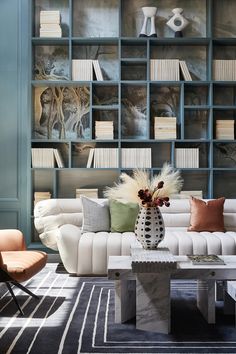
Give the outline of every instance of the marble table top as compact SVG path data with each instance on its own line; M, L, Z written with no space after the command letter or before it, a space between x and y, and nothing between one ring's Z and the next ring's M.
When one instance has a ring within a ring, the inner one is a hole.
M193 265L187 256L173 256L175 261L177 262L177 268L171 271L171 279L201 279L224 280L236 280L236 256L219 256L224 260L225 264L223 265ZM132 256L110 256L108 263L108 278L116 280L123 279L134 279L136 278L135 274L132 270Z

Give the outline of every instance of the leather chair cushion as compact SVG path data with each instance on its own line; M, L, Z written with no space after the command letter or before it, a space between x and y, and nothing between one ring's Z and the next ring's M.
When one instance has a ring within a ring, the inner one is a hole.
M13 279L19 281L17 282L22 282L28 280L41 270L46 264L47 260L47 254L43 252L39 251L32 251L26 250L28 251L7 251L1 252L4 268Z

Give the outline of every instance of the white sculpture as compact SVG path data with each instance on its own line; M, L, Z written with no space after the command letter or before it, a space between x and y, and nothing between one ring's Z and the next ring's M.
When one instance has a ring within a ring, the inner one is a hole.
M146 36L153 37L157 37L155 26L155 18L157 10L157 8L155 7L142 7L142 9L144 16L144 20L141 31L139 35L139 37L148 37ZM147 34L147 28L148 20L150 18L151 23L150 32L148 36Z
M183 9L181 8L176 8L171 11L175 14L174 15L167 23L167 24L175 33L175 37L183 37L182 31L189 23L189 21L182 15L183 11Z

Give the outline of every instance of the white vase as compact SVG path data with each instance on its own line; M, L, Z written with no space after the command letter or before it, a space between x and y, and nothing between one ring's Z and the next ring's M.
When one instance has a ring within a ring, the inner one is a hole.
M136 220L135 229L135 234L138 241L142 244L143 248L148 250L153 249L157 249L158 245L164 238L165 234L165 230L164 221L161 213L158 207L141 207L138 215Z
M143 24L140 32L139 37L145 37L149 36L150 37L157 37L155 26L155 18L157 10L157 8L155 7L142 7L142 9L144 16ZM149 18L151 23L150 26L150 32L148 36L147 32L147 28L148 22Z

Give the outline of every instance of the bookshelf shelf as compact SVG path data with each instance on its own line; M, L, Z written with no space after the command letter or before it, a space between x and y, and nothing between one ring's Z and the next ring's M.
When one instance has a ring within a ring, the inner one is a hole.
M236 7L236 0L181 0L179 4L190 23L184 31L182 38L174 38L174 33L165 25L171 15L171 9L176 8L176 1L157 0L151 3L158 8L156 20L157 38L148 37L139 38L143 17L141 8L144 3L140 0L34 0L32 11L32 76L30 81L32 94L32 119L31 148L51 148L60 150L65 167L61 168L31 168L32 180L32 191L49 191L54 198L74 198L76 188L98 188L100 198L106 185L111 185L117 181L121 172L131 173L133 167L124 167L122 160L122 149L132 149L134 155L137 149L151 149L151 165L147 168L151 175L157 174L166 160L176 166L175 149L198 149L199 157L199 167L180 167L184 181L184 190L202 190L204 198L212 198L224 195L228 198L236 198L236 163L232 154L236 154L236 144L234 139L216 139L217 121L222 120L236 121L236 81L214 80L213 63L215 59L236 60L236 26L234 18ZM186 62L192 81L186 81L180 70L180 80L151 80L151 59L178 59ZM39 37L39 24L40 10L59 10L61 15L62 38L49 37L45 38ZM72 63L73 59L82 60L98 60L104 80L97 81L94 70L91 80L81 81L72 79ZM104 152L96 153L106 154L105 149L117 149L118 158L117 167L93 167L93 163L87 168L89 156L100 149ZM155 139L155 117L167 118L176 118L176 138ZM47 113L60 96L63 114L56 121ZM107 139L96 138L99 123L109 131ZM48 127L51 123L53 127L52 132ZM32 240L37 241L35 234ZM225 182L222 187L222 178Z

